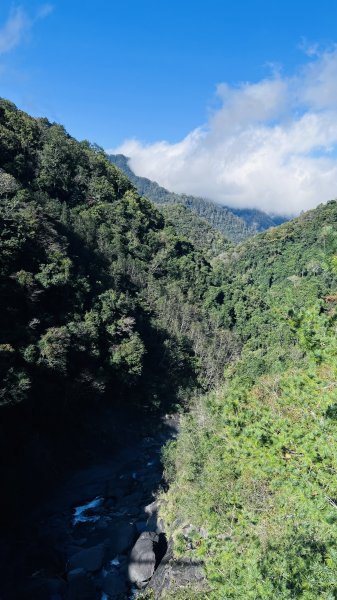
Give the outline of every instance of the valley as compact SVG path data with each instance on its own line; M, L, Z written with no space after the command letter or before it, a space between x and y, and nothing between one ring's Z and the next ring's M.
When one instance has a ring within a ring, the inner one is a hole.
M162 485L161 449L167 440L177 435L177 418L164 417L155 421L139 424L120 414L110 432L114 443L109 449L92 456L88 466L69 470L56 484L49 480L42 497L35 498L33 509L22 507L23 512L14 530L10 528L1 546L1 583L2 597L9 600L36 600L57 597L73 599L82 598L134 598L137 583L140 588L147 584L157 566L165 555L167 545L162 522L158 515L157 493ZM155 536L155 542L151 546L149 562L143 560L144 551L140 550L140 557L132 563L132 549L141 535Z
M332 200L276 226L260 232L226 208L183 195L177 199L151 181L138 181L142 191L94 144L74 140L61 125L30 116L5 99L0 100L1 337L0 344L1 480L4 491L2 515L2 600L124 600L131 598L163 600L224 599L330 600L337 595L336 438L337 201ZM153 203L148 192L163 194Z

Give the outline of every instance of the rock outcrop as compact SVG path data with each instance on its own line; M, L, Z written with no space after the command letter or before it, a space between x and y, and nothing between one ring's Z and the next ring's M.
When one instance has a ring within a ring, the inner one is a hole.
M173 542L171 538L168 544L168 548L166 553L150 581L147 590L152 591L156 599L159 600L165 592L177 590L182 588L187 589L192 586L194 591L204 592L208 591L208 585L206 579L202 561L194 561L188 558L175 559L173 553Z

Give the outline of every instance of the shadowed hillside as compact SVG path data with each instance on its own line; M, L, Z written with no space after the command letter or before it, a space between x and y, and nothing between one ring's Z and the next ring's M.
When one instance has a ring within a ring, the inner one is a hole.
M30 117L5 100L1 100L0 107L1 314L0 367L1 376L0 407L2 414L2 452L11 458L4 467L8 493L7 501L12 511L22 499L23 484L20 473L37 472L40 479L46 464L67 452L66 444L81 434L68 436L65 445L59 433L65 429L78 431L78 416L92 415L96 404L98 413L104 407L138 407L150 412L165 406L173 406L198 388L207 389L222 376L223 363L237 348L236 341L225 331L217 339L214 334L217 323L207 316L203 303L212 268L207 256L177 231L149 201L141 197L123 173L111 163L100 149L87 142L78 142L69 136L62 126ZM34 460L35 452L46 458Z

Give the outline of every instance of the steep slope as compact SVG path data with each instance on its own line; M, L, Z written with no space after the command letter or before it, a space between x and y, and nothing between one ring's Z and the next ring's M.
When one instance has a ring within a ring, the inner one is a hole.
M331 202L292 221L246 242L228 254L225 264L219 264L218 284L209 294L209 309L241 337L243 347L240 359L225 370L225 386L194 403L191 412L182 419L180 437L166 449L166 467L171 489L163 498L163 512L172 529L178 560L204 561L210 590L202 595L192 589L175 593L174 598L239 598L290 599L334 598L337 593L336 519L337 359L336 327L337 315L337 202Z
M62 387L69 377L68 385L83 387L98 392L112 385L135 385L141 381L152 352L148 335L170 337L162 331L166 317L162 308L163 295L174 294L174 285L178 284L180 294L186 296L193 291L195 297L202 295L212 268L202 255L184 238L179 238L170 221L167 226L163 217L148 201L141 198L123 174L107 160L102 152L85 142L79 143L68 136L61 126L50 124L42 119L32 119L7 102L1 101L1 170L0 174L2 214L2 296L1 327L5 385L1 396L4 404L17 403L28 396L36 378L41 393L40 380L56 380ZM154 323L159 309L161 322ZM181 342L175 339L176 353ZM105 371L102 379L99 374L101 367ZM152 309L146 308L151 300Z
M184 194L176 194L168 191L155 182L143 177L136 176L131 169L126 156L119 154L119 155L109 155L111 162L120 168L127 176L137 189L139 194L147 197L157 204L183 204L193 212L206 219L211 225L222 233L224 237L234 242L238 242L266 229L276 226L287 220L286 217L270 216L263 212L256 209L238 209L226 207L204 199Z

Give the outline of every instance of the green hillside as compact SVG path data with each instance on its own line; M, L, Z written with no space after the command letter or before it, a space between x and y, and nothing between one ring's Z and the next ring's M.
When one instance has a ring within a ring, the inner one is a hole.
M163 299L175 294L175 282L179 283L179 294L185 304L192 293L194 300L202 295L211 271L210 263L184 238L179 238L171 224L166 225L163 217L147 200L141 199L125 176L108 161L100 150L85 142L79 143L69 137L61 126L50 124L42 119L32 119L7 102L1 101L1 163L2 297L1 325L4 386L1 394L2 404L13 404L28 398L31 393L42 395L46 393L44 386L52 388L57 396L80 397L82 393L99 394L112 386L115 392L122 386L140 387L145 372L151 368L151 355L162 343L166 358L179 373L179 387L183 370L187 376L192 373L193 350L185 335L178 340L168 332ZM146 374L146 397L152 385Z
M225 384L212 393L194 402L190 413L183 418L180 436L166 451L166 466L170 487L168 494L163 497L163 512L171 525L177 556L205 562L210 592L201 596L191 590L180 597L279 599L328 599L337 597L336 441L337 437L336 411L337 401L336 381L337 231L337 203L331 202L269 232L264 233L236 248L219 267L220 286L215 285L209 296L209 309L218 315L222 323L238 334L243 344L240 358L225 369Z

